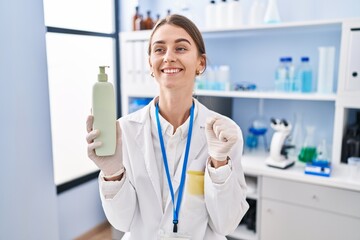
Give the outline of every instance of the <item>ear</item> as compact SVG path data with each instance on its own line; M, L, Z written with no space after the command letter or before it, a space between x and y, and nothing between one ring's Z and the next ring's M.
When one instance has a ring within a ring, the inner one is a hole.
M151 70L152 70L152 66L151 59L152 58L148 57L148 62Z
M200 73L203 73L205 69L206 65L206 54L202 54L200 57L199 62L200 60L199 64L198 69Z

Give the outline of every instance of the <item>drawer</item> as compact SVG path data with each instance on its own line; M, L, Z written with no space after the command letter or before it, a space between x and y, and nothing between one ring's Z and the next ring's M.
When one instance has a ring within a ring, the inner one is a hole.
M275 178L269 177L263 177L262 190L262 197L266 199L271 199L280 201L314 208L360 218L360 192L353 191L336 188L322 186L318 185L299 182Z
M345 215L340 215L336 213L321 210L277 201L264 199L262 202L261 215L260 219L261 223L260 234L262 240L340 240L360 240L360 235L359 227L360 225L360 218L356 218Z

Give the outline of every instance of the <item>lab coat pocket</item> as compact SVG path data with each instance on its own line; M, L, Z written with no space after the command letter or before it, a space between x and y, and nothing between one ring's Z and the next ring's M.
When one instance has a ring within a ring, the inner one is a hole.
M186 186L184 196L183 214L187 220L188 218L189 224L188 228L190 232L196 231L193 227L197 226L205 221L207 217L205 201L204 200L204 172L200 171L188 170L187 173Z
M193 171L189 170L188 172L187 170L187 187L186 185L187 193L190 195L204 195L204 172L198 171Z

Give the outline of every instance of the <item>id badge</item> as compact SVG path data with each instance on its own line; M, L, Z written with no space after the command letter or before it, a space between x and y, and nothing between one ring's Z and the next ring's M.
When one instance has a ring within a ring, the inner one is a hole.
M191 237L190 236L178 233L172 233L168 234L160 234L159 236L159 240L191 240Z

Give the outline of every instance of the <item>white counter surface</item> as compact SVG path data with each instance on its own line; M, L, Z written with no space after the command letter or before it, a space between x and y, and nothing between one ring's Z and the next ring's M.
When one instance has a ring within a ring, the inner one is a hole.
M256 152L254 153L244 153L242 160L242 164L245 174L250 175L274 177L279 178L291 180L301 182L314 184L356 191L360 191L360 179L354 180L349 179L350 168L345 164L332 165L332 171L330 177L317 176L304 173L305 164L299 161L296 162L295 165L290 167L286 169L281 169L270 167L265 164L265 160L269 153L261 152Z

